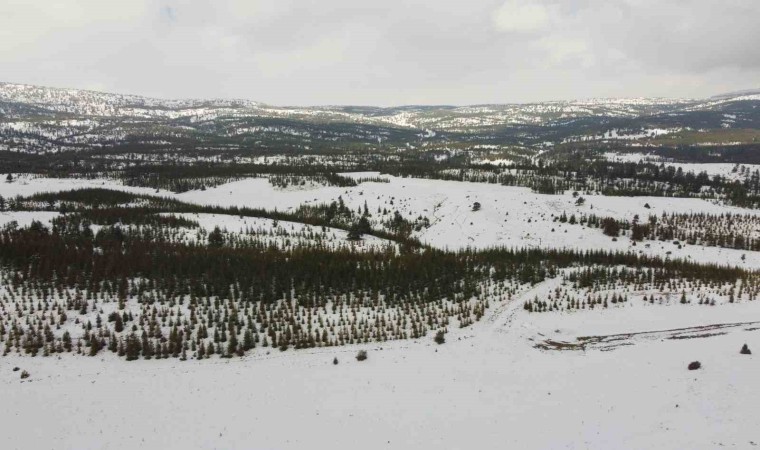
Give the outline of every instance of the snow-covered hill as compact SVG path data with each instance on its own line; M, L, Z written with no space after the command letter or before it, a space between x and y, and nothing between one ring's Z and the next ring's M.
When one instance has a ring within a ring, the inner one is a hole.
M558 124L587 117L630 118L668 113L678 110L706 110L728 102L760 100L760 94L744 92L702 100L655 98L604 98L536 103L459 106L410 106L381 108L344 106L280 107L247 100L196 99L172 100L72 89L55 88L0 82L0 111L12 116L10 105L23 105L50 112L92 117L166 118L173 119L187 117L206 120L226 116L244 116L374 124L424 129L461 131L476 128L512 125L537 125Z
M0 83L0 317L0 381L2 449L53 448L503 449L674 449L751 448L760 444L756 414L760 365L756 356L738 353L743 344L760 352L760 166L755 156L760 126L760 94L743 92L703 100L601 99L504 105L371 107L278 107L245 100L174 100ZM699 371L686 369L692 361L702 362Z
M0 410L0 421L5 425L4 449L83 448L126 449L136 448L313 449L359 448L368 449L514 448L531 449L675 449L752 448L759 444L755 407L760 400L760 390L756 389L760 366L757 356L738 354L744 342L753 350L760 348L757 324L746 323L760 317L758 302L705 309L701 306L635 308L531 315L520 308L520 298L493 309L483 321L469 328L451 331L444 345L433 344L432 338L336 348L281 352L263 349L242 359L137 361L126 363L109 354L92 358L67 355L51 358L8 357L2 360L0 391L5 404ZM546 340L573 342L577 337L617 334L615 349L540 350L535 346ZM554 289L556 282L550 279L524 294L523 298ZM369 358L359 363L354 357L359 349L367 349ZM703 369L689 372L686 365L697 359ZM13 367L30 372L30 378L21 381ZM712 336L706 330L717 323L723 327ZM30 423L40 424L40 433L29 428Z

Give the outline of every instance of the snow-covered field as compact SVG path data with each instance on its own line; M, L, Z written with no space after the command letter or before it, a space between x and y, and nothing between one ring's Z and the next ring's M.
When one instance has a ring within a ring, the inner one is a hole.
M573 137L563 139L563 143L570 142L577 142L603 140L637 140L645 138L652 138L679 132L682 128L676 128L664 129L655 128L651 129L644 129L633 131L629 131L616 129L608 130L602 134L596 135L573 136Z
M754 172L760 169L760 165L752 164L716 163L683 163L667 161L657 155L642 153L621 153L607 152L603 154L607 160L619 162L629 162L636 163L641 162L659 164L663 164L668 167L680 168L684 173L691 172L697 174L704 172L713 177L718 175L730 180L738 180L742 181L750 176Z
M390 246L395 248L395 243L387 240L368 235L357 241L348 241L348 231L327 227L323 228L295 222L279 221L264 218L242 217L220 214L196 214L185 213L172 215L196 222L203 231L210 232L217 226L225 235L234 236L243 239L247 237L254 238L267 245L276 245L280 248L311 246L319 246L332 249L348 248L356 250L379 250ZM192 242L196 233L194 230L188 230L188 241Z
M38 193L55 192L79 189L96 188L119 190L136 194L167 196L173 195L170 191L150 189L152 188L127 186L115 180L109 179L52 178L48 178L23 174L14 174L14 181L9 183L5 181L0 183L0 193L4 198L9 199L18 196L30 196Z
M525 302L557 293L563 280L559 277L519 290L517 298L493 297L483 319L464 329L451 326L444 345L435 345L431 332L424 338L369 344L282 351L259 346L242 358L136 360L129 362L105 351L93 357L58 354L51 357L6 356L0 359L0 422L3 428L2 449L82 448L361 449L557 449L676 449L750 448L760 444L760 422L755 413L760 400L758 356L738 354L743 343L760 352L760 302L743 299L711 305L673 301L679 289L621 289L631 299L614 307L530 313L522 308ZM365 182L351 188L317 186L299 189L281 189L258 177L180 194L124 186L115 181L31 178L21 175L13 183L0 183L3 198L93 186L170 197L195 204L252 207L291 212L303 205L319 205L341 200L354 211L367 207L374 227L398 212L410 221L422 216L431 224L414 235L435 248L523 247L628 250L666 257L760 269L760 253L657 241L633 244L627 236L614 241L596 229L554 221L562 214L609 216L621 219L685 212L760 214L699 199L586 196L581 206L570 193L552 196L532 193L529 189L489 184L403 178L382 175L389 183ZM319 245L382 248L389 242L367 235L359 244L347 243L346 231L267 219L211 214L182 214L206 233L218 226L228 233L253 233L279 245ZM0 225L13 221L24 227L34 220L50 221L57 212L0 212ZM668 301L642 302L643 290ZM369 358L361 363L354 358L359 349L368 350ZM690 372L686 366L697 359L704 367ZM24 381L14 367L31 373ZM348 175L359 178L378 174L357 173ZM200 231L188 228L188 239Z
M539 350L533 346L545 338L571 340L578 336L658 330L760 320L760 304L755 302L712 308L708 316L701 305L540 314L526 313L517 301L493 308L484 320L468 329L451 331L444 345L435 345L431 338L374 345L255 354L244 359L191 361L166 360L125 362L112 357L1 358L0 387L4 405L0 412L5 449L53 448L278 449L392 448L413 449L468 448L673 449L751 448L760 442L756 409L760 396L756 386L760 371L758 357L738 354L742 343L760 349L758 324L734 327L719 336L689 339L647 339L634 336L616 350ZM368 349L369 359L361 363L353 359L358 348ZM27 381L19 381L14 365L32 373ZM686 365L693 360L701 361L703 369L689 372ZM535 290L551 288L554 281L547 281Z
M627 250L671 258L682 258L704 263L721 263L760 269L760 253L714 247L688 246L679 247L670 242L652 242L647 245L632 246L631 240L624 236L615 242L597 229L555 222L554 218L564 214L582 214L631 220L637 215L644 221L650 215L699 212L712 214L733 213L759 215L760 211L728 206L700 199L656 197L610 197L598 195L583 195L586 203L578 207L572 195L549 195L533 193L527 188L480 183L404 178L383 175L390 183L365 182L350 188L321 186L310 189L276 189L266 178L250 178L232 182L202 191L198 190L177 194L145 188L125 186L113 180L88 180L35 178L0 184L0 194L7 198L14 196L87 187L101 187L137 193L165 196L196 204L230 206L243 206L283 211L293 211L301 205L318 205L341 199L354 210L367 206L374 222L389 219L393 211L398 211L410 221L420 216L429 218L430 227L414 233L422 242L440 248L485 248L497 246L515 247ZM372 172L346 174L357 178L365 178L379 175ZM479 211L472 211L474 202L482 204ZM379 214L378 209L388 211L386 215Z
M569 194L558 196L533 193L527 188L478 183L390 177L390 183L365 182L354 188L323 187L312 190L277 190L264 179L246 179L202 191L193 191L177 195L183 200L197 203L272 208L291 210L302 204L319 204L342 198L348 206L357 209L367 203L370 212L376 214L378 208L398 211L410 220L422 214L430 220L431 226L416 234L423 242L439 248L484 248L496 246L519 247L631 250L653 255L685 258L700 262L716 262L760 268L760 254L713 247L690 246L681 248L671 243L656 242L632 247L628 237L613 241L598 230L554 222L554 217L563 214L593 214L631 220L637 215L644 219L653 214L690 212L760 214L756 211L721 205L698 199L654 197L609 197L597 195L583 196L587 199L583 206L575 206L576 199ZM471 211L475 201L482 205L480 211ZM356 173L354 177L364 177L378 174Z

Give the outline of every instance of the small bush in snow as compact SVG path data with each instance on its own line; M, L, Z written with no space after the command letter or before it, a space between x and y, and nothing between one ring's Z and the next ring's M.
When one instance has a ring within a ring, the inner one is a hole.
M439 330L436 334L434 338L434 340L438 345L445 343L445 339L444 332L443 330Z
M748 347L746 343L741 347L740 354L751 355L751 351Z
M692 361L688 366L688 370L697 370L701 368L701 363L698 361Z
M357 361L363 361L367 359L367 352L364 350L360 350L356 356Z
M336 356L333 361L334 366L335 365L338 365L338 359Z
M30 375L28 371L24 370L23 372L22 370L20 377L21 379L25 379L29 377Z

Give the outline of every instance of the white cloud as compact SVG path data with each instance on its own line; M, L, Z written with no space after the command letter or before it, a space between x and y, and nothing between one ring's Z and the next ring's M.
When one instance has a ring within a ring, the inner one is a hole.
M544 5L539 2L532 2L529 0L506 0L495 12L493 16L493 22L498 30L506 32L529 33L542 31L550 25L551 19L551 14L550 7Z
M537 44L546 54L548 66L567 64L573 64L583 68L589 68L594 64L595 60L590 44L586 40L578 38L564 38L546 37L540 39Z

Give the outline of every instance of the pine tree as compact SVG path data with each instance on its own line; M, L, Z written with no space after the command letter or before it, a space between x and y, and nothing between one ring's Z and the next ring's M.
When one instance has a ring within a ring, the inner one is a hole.
M66 352L71 352L72 350L72 341L70 333L67 331L65 331L62 337L62 339L63 347Z
M209 247L218 248L223 246L225 242L224 236L222 232L218 226L216 226L213 231L209 233L208 238L208 243Z
M92 334L90 340L90 348L89 355L91 356L95 356L101 349L101 343L94 334Z

